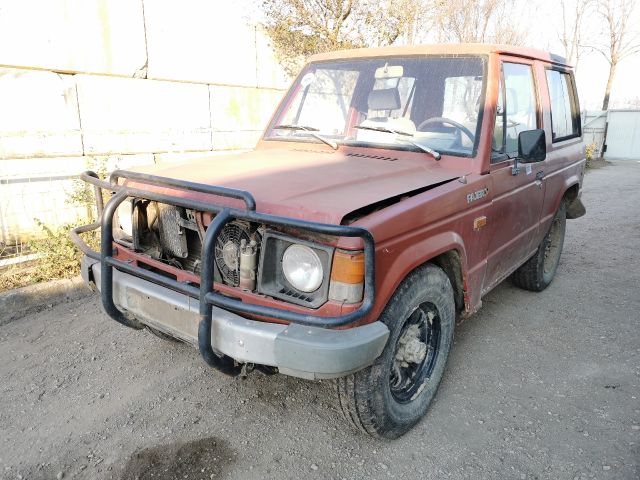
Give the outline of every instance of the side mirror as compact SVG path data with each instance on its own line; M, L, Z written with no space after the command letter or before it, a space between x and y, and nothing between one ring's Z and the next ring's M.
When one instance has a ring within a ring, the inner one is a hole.
M544 161L546 157L546 138L544 130L540 129L534 129L520 132L518 136L518 155L516 158L512 167L512 175L518 175L520 170L519 165L519 161L523 163L531 163Z
M541 129L535 129L526 131L520 132L518 138L518 158L525 163L530 163L544 161L546 157L546 140L545 131Z

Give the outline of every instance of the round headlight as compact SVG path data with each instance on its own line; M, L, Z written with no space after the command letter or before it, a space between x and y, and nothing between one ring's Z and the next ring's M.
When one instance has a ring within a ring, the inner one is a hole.
M312 249L306 246L298 244L291 244L285 251L282 261L283 272L287 280L292 286L301 291L309 293L315 291L321 286L323 279L323 268L319 257Z
M133 236L132 225L132 204L130 200L125 200L118 206L117 211L118 225L121 230L126 234L131 237Z

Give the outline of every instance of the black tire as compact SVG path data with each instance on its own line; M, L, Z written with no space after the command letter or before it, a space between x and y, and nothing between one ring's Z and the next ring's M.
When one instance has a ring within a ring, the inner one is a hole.
M513 273L512 278L512 282L519 287L531 291L540 292L549 286L555 276L561 256L564 240L566 228L566 206L563 200L552 221L550 228L540 244L535 254Z
M146 326L147 330L157 337L163 340L172 342L176 343L181 341L180 340L152 327Z
M456 316L453 290L448 277L441 269L431 264L425 264L412 272L399 286L380 317L390 330L390 336L383 352L372 366L336 381L339 406L347 421L360 430L375 437L396 438L407 432L425 415L442 379L452 342ZM425 345L426 352L420 362L419 356L408 362L403 355L409 351L399 343L400 338L406 339L408 334L408 339L404 344L417 341Z

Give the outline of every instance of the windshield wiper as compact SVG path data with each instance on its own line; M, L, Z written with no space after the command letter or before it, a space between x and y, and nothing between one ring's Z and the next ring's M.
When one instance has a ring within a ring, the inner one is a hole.
M412 133L380 126L371 126L357 125L353 128L359 129L375 131L394 134L399 135L405 137L413 137L414 135ZM400 138L410 143L424 152L429 154L433 156L436 161L440 160L442 154L426 146L420 144L414 141L407 138Z
M330 146L335 150L339 149L337 143L318 134L319 129L312 127L308 126L296 125L283 124L272 127L275 129L284 129L296 131L303 131L308 132L311 136Z

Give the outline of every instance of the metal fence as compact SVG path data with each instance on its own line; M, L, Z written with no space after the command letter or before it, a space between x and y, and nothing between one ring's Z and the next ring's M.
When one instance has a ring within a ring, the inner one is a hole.
M604 158L608 159L631 160L640 160L640 110L609 110L607 117L607 128L605 144Z
M602 156L605 142L606 122L607 111L602 111L600 112L584 112L582 116L583 130L584 141L586 145L593 145L593 152L594 157L598 158Z
M631 160L640 160L640 110L610 110L606 111L597 111L583 112L582 119L584 139L586 145L594 144L594 156L608 159Z

